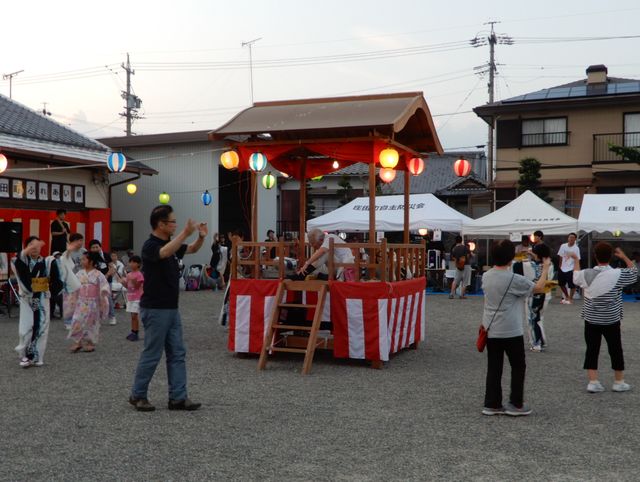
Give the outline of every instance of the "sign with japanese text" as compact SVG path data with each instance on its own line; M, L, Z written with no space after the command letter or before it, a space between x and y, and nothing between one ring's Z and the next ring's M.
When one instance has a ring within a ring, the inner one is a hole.
M26 179L0 177L0 200L5 199L9 199L29 201L38 203L43 202L57 202L67 204L74 204L80 206L84 206L85 202L85 186L79 185L52 183L41 181Z

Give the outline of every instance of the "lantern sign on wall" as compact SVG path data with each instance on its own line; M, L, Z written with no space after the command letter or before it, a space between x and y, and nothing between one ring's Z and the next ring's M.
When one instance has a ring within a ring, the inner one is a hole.
M426 228L420 228L418 231L419 235L422 236L426 236L428 233L428 229Z
M407 161L407 168L409 171L413 176L417 176L421 174L424 170L424 160L420 158L413 158Z
M472 241L468 243L468 247L471 252L474 252L476 248L476 243Z
M107 165L109 170L116 173L123 172L126 168L126 157L121 153L112 152L108 157Z
M128 183L126 189L128 193L128 194L133 195L137 192L137 188L136 184L132 183Z
M162 204L168 204L170 201L170 196L168 193L164 192L159 195L159 202Z
M391 182L395 179L396 175L396 171L394 169L388 168L381 168L379 172L379 176L382 181L386 183L390 183Z
M462 158L455 161L453 169L455 173L458 177L467 177L471 172L471 165L466 159Z
M229 170L236 169L239 164L239 157L236 151L230 150L223 153L220 158L221 163L225 168Z
M273 188L276 182L276 179L274 175L273 175L270 170L267 174L262 177L262 184L264 188L269 190Z
M267 163L267 157L263 153L259 152L255 152L250 155L249 161L249 166L251 170L255 172L259 172L263 171L266 167Z
M2 173L6 170L8 165L8 161L7 157L3 154L0 153L0 173Z
M204 206L209 206L212 202L212 197L208 190L206 190L202 193L201 198L201 200Z
M384 168L391 169L395 168L399 161L399 155L398 151L394 149L389 147L381 151L379 155L379 159L380 165Z

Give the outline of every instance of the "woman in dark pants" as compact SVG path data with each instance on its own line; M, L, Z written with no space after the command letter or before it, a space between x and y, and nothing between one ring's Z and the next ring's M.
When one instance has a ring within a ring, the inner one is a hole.
M542 273L536 284L520 275L511 272L510 267L515 254L515 247L510 240L502 240L493 245L492 252L495 266L483 275L482 287L485 295L483 321L483 325L488 331L487 349L488 363L484 407L482 411L483 415L495 415L504 414L514 416L530 415L531 410L524 402L524 383L526 367L523 331L524 317L524 302L531 293L543 293L550 264L550 258L543 259ZM501 381L505 353L511 366L511 390L509 402L503 407Z

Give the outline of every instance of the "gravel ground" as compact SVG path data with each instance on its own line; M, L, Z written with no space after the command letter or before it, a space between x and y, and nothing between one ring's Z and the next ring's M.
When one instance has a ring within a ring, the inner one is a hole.
M294 355L269 362L266 372L256 372L257 358L239 358L226 351L226 329L217 324L221 293L187 292L181 298L188 362L190 398L205 404L199 412L169 412L166 408L166 371L161 365L152 383L150 397L159 409L152 413L137 413L126 402L141 343L127 342L128 318L122 309L118 313L118 326L103 326L103 336L95 354L68 354L65 330L58 319L52 322L45 367L20 369L13 348L17 339L17 319L0 316L0 435L0 480L329 480L532 480L638 480L640 435L640 303L625 303L626 321L622 332L628 368L626 379L637 387L629 393L586 394L585 374L581 368L584 347L578 306L563 306L555 299L547 311L548 352L540 354L527 353L528 368L525 395L535 412L528 418L482 417L481 412L486 364L485 355L475 352L474 342L483 299L451 300L442 295L427 296L428 341L416 351L407 351L395 356L384 370L374 370L357 361L335 361L327 353L316 357L311 376L300 376L301 360ZM613 376L603 347L601 379L609 389Z

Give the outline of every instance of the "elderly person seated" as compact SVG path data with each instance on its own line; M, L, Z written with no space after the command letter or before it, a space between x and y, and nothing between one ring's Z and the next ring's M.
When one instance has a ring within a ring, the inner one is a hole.
M315 250L313 254L297 271L298 276L306 276L316 272L318 279L328 279L328 270L326 269L328 258L330 240L333 239L334 243L334 263L354 263L355 259L353 254L349 248L340 248L339 245L345 243L339 236L332 234L326 234L321 230L316 228L308 232L308 239L309 243ZM336 279L347 281L355 281L355 272L353 267L339 267L336 271Z

